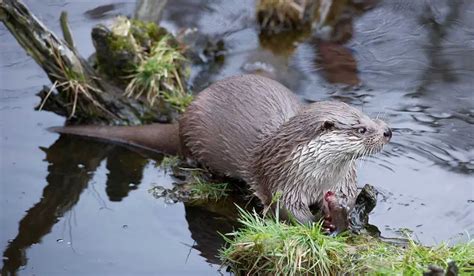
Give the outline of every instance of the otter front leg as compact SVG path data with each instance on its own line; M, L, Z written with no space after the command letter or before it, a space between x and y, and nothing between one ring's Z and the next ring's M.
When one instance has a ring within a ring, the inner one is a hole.
M299 204L293 204L285 205L285 208L287 212L287 216L289 219L293 218L297 220L299 222L303 224L309 224L315 221L315 217L312 213L308 205L307 205L303 203Z

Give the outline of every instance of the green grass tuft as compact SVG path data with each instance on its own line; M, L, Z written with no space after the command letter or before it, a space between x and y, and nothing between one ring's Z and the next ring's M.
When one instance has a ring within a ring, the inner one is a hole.
M425 247L410 240L405 247L394 245L369 236L345 234L335 237L327 236L322 233L320 224L304 225L297 224L290 225L273 218L262 218L258 214L245 211L240 208L240 220L242 228L225 236L229 245L220 252L224 265L229 265L236 274L262 275L332 275L344 273L359 275L363 274L376 275L420 275L430 265L436 265L443 268L447 267L448 262L455 261L462 275L474 272L474 244L472 240L468 243L451 246L444 244L434 247Z
M194 178L194 182L190 184L190 198L200 200L212 200L217 201L224 197L228 195L229 188L227 183L210 183L206 182L200 178L195 176Z
M142 95L150 105L154 105L157 100L162 99L170 104L181 113L192 100L192 95L186 92L182 84L182 76L178 73L182 71L181 67L185 59L179 50L174 47L170 46L169 42L171 38L169 35L165 35L152 47L150 52L137 67L132 75L130 75L130 82L126 88L125 95L129 97L140 98Z
M180 164L180 158L177 156L165 156L159 164L159 166L165 170L172 169Z
M241 216L239 220L242 224L242 228L235 232L225 235L229 246L220 253L226 265L230 265L237 275L243 274L258 275L256 274L283 275L308 274L320 274L327 275L334 274L342 265L341 253L344 251L346 238L342 236L333 238L321 234L321 224L315 224L311 226L289 225L273 219L264 219L255 213L250 213L240 209Z

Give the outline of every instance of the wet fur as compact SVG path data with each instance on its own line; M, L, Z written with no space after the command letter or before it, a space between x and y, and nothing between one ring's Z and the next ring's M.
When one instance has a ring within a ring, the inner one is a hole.
M228 78L217 82L201 92L189 107L179 122L181 140L189 155L195 160L224 175L248 180L247 173L250 160L253 156L255 148L259 147L263 138L277 131L281 125L295 115L301 108L300 103L292 92L276 81L255 75L242 75Z
M334 191L338 197L346 197L351 204L356 197L356 174L355 159L381 150L384 143L383 131L388 128L382 121L372 120L360 111L344 103L327 101L304 105L299 104L293 93L276 81L253 75L245 75L229 78L218 82L201 92L180 121L180 134L184 147L195 160L224 175L241 178L250 184L256 195L265 206L269 206L275 193L281 192L281 201L282 211L288 211L301 222L312 222L315 218L309 208L310 205L322 206L322 196L328 190ZM356 132L361 127L365 127L368 132L362 136Z
M147 148L159 149L166 147L196 161L217 173L227 176L242 179L248 183L265 206L269 206L275 193L281 192L280 205L284 214L287 210L301 222L308 222L316 219L309 209L311 205L322 206L323 194L328 191L334 191L338 197L346 197L350 205L356 195L356 176L355 159L380 151L389 138L385 140L383 133L388 127L381 120L372 120L360 111L344 103L327 101L305 105L301 104L292 92L276 81L255 75L243 75L228 78L214 83L199 94L179 120L179 137L176 130L178 126L172 124L165 127L158 125L145 126L143 131L138 128L111 128L108 134L106 129L90 129L89 136L138 144L144 143ZM81 129L64 128L61 132L81 135ZM357 132L362 127L368 130L363 134Z
M120 144L130 145L136 147L146 150L174 155L180 154L181 150L179 141L178 124L151 124L149 125L120 127L122 126L95 126L91 125L81 126L77 126L57 127L49 128L50 131L57 132L63 134L74 135L92 138L98 140L108 141Z

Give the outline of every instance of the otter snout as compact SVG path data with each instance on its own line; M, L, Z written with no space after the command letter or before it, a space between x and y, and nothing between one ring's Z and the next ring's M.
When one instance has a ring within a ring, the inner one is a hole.
M390 127L383 121L378 119L375 119L376 124L380 127L381 131L378 133L382 134L383 138L382 139L384 144L386 144L391 140L392 136L392 131Z
M392 132L390 128L387 126L384 131L383 133L384 139L386 142L387 143L389 142L392 136Z

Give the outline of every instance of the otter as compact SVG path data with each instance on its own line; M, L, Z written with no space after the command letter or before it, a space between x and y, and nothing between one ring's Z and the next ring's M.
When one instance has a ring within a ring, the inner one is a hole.
M281 215L293 218L302 223L314 222L318 217L311 212L311 206L317 206L320 210L324 210L324 195L329 194L346 200L348 206L352 205L355 199L357 190L356 177L356 159L379 152L391 140L392 132L385 122L377 119L372 119L357 109L341 102L327 101L304 104L286 87L274 80L256 75L241 75L227 78L216 82L198 94L196 98L182 115L177 124L157 124L135 127L116 127L76 126L53 129L60 133L80 135L124 143L172 154L176 153L195 161L214 172L229 177L244 180L249 186L265 207L274 208L271 201L279 194Z

